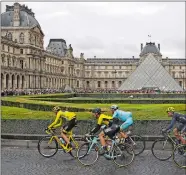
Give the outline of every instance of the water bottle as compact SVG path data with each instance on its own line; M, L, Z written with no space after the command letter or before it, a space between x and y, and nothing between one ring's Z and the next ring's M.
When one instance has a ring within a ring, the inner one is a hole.
M66 142L62 139L64 138L60 138L61 143L64 144Z

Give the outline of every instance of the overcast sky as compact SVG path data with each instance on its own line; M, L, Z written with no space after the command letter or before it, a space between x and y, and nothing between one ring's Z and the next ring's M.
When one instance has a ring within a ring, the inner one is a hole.
M179 2L134 2L78 2L26 2L20 4L26 4L35 14L36 19L38 20L45 35L44 43L45 47L47 46L50 38L62 38L66 40L67 45L71 44L74 50L74 56L79 57L80 53L83 52L86 58L94 57L115 58L132 58L132 56L139 57L140 51L140 43L144 44L149 41L148 35L151 35L151 42L160 43L162 56L164 57L175 58L185 58L185 2ZM1 13L5 11L6 4L11 5L14 3L6 2L2 3Z

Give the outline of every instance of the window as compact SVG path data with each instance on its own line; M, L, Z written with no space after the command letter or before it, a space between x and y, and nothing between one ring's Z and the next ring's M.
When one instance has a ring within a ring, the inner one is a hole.
M12 40L12 34L10 33L9 32L7 36L8 40Z
M79 87L79 81L77 81L77 87Z
M114 89L115 85L115 82L113 80L112 82L112 86Z
M182 88L182 81L179 81L179 84Z
M86 82L86 87L89 88L89 81Z
M21 44L24 43L24 34L22 32L19 37L20 42Z
M23 60L20 60L21 69L23 69Z
M102 87L101 86L101 82L99 80L98 82L98 88Z
M10 49L8 45L8 53Z
M2 45L2 50L4 50L4 45Z
M13 48L13 53L15 53L15 48Z
M23 54L23 49L20 49L20 54Z

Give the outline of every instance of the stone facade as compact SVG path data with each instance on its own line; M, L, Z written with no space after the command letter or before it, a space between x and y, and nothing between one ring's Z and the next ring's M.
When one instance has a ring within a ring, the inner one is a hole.
M118 89L121 85L138 66L149 53L151 53L161 62L164 67L185 90L186 84L186 80L185 82L186 74L185 59L176 59L162 58L160 51L160 46L158 43L158 49L154 43L146 43L146 46L141 45L141 49L140 58L122 58L118 59L102 58L89 58L85 59L83 53L81 53L79 58L73 57L73 49L71 45L67 48L65 39L51 39L46 50L44 48L44 34L32 11L23 5L16 3L12 6L7 6L6 12L1 15L1 90L40 89L45 89L49 88L58 89L63 88L67 85L75 89L81 88L92 89Z

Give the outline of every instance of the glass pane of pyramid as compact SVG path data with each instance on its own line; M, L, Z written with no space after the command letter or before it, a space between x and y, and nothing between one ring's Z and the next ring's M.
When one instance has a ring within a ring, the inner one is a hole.
M136 90L140 89L144 87L156 87L160 89L160 90L183 91L182 87L179 86L179 85L172 77L162 65L156 59L152 54L149 54L145 59L136 69L128 78L120 87L119 90Z

